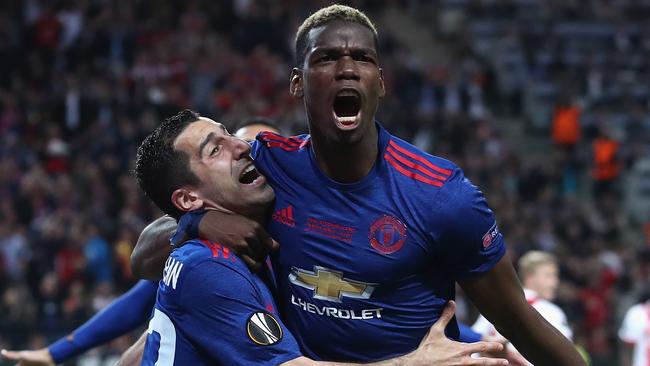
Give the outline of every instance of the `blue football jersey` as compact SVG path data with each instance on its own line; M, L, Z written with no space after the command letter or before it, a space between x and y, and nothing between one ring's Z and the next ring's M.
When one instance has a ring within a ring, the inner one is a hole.
M285 138L268 132L258 135L252 154L260 171L266 176L276 193L276 203L267 228L282 247L272 258L278 289L278 301L287 326L292 332L305 355L315 359L355 361L360 362L391 358L414 350L431 326L438 318L447 301L455 297L455 280L489 271L505 255L505 246L493 215L482 194L452 162L426 154L404 141L391 135L377 123L379 156L370 173L355 184L342 184L331 180L319 170L308 135ZM457 324L453 321L446 331L449 337L458 338Z
M243 262L226 248L209 241L192 240L172 252L166 263L163 278L160 282L153 314L149 324L142 365L146 366L225 365L277 365L301 356L296 341L281 322L269 289L259 276L252 274Z

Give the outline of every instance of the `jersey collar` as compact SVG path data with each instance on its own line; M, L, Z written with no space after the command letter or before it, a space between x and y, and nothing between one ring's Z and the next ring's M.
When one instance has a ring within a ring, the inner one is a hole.
M309 151L310 163L316 176L328 186L338 190L351 191L363 189L370 185L373 181L384 168L384 159L383 157L387 146L390 140L391 136L383 127L379 122L375 120L375 125L378 132L378 150L377 159L374 164L369 173L359 181L351 183L342 183L334 181L325 175L319 168L312 148L308 149Z

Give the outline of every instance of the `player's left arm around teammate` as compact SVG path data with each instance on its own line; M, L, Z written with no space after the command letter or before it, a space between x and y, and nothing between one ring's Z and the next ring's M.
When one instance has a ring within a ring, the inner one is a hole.
M249 268L256 270L260 269L269 252L278 249L278 243L274 241L260 224L255 221L240 215L222 213L214 210L207 210L204 215L197 217L199 237L218 242L230 248L239 255ZM173 248L170 243L170 238L174 235L182 236L187 233L181 231L185 228L180 228L174 218L165 215L150 223L141 233L131 256L131 269L135 276L143 279L160 280L165 261Z
M464 279L459 281L465 292L485 317L494 324L498 331L511 341L530 362L541 365L563 365L570 366L585 365L584 361L571 342L549 323L533 308L527 302L510 261L510 257L506 254L491 270L475 278Z

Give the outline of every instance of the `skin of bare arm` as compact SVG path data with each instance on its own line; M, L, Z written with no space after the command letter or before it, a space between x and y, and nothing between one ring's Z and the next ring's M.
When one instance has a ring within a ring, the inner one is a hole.
M146 341L147 335L145 331L138 340L122 354L121 358L113 366L139 366L142 361L143 352Z
M577 366L586 365L572 343L551 325L531 306L527 302L520 284L511 263L510 257L507 253L493 269L477 278L468 279L459 281L463 289L482 314L493 324L499 332L509 339L528 360L538 365Z
M5 359L17 362L16 366L55 366L51 354L47 348L41 348L43 349L34 350L12 351L2 350L2 357Z
M148 225L142 232L139 237L131 256L131 268L134 275L139 278L151 280L159 280L161 279L165 261L173 248L170 244L169 240L176 230L177 224L175 219L167 215L157 219Z

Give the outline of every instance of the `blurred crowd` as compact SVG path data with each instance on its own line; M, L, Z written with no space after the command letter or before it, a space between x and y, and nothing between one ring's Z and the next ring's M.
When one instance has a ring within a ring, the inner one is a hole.
M528 250L539 249L558 255L562 275L557 302L566 311L577 341L589 351L595 365L614 365L619 346L616 333L625 309L649 296L645 286L650 278L650 94L650 26L643 23L650 15L649 1L446 0L434 1L348 1L367 12L380 28L380 57L388 91L377 117L391 131L430 152L455 161L484 192L496 215L514 261ZM233 127L244 117L261 116L275 119L287 135L307 132L303 105L288 95L294 31L307 15L330 1L268 0L191 1L27 0L0 3L0 239L0 346L37 348L62 337L135 283L127 262L140 230L159 213L141 193L130 173L139 141L164 118L183 108L191 108ZM403 14L434 40L441 59L425 60L385 23L389 12ZM134 339L132 334L86 356L86 365L109 360ZM460 317L471 323L471 307L460 307Z

